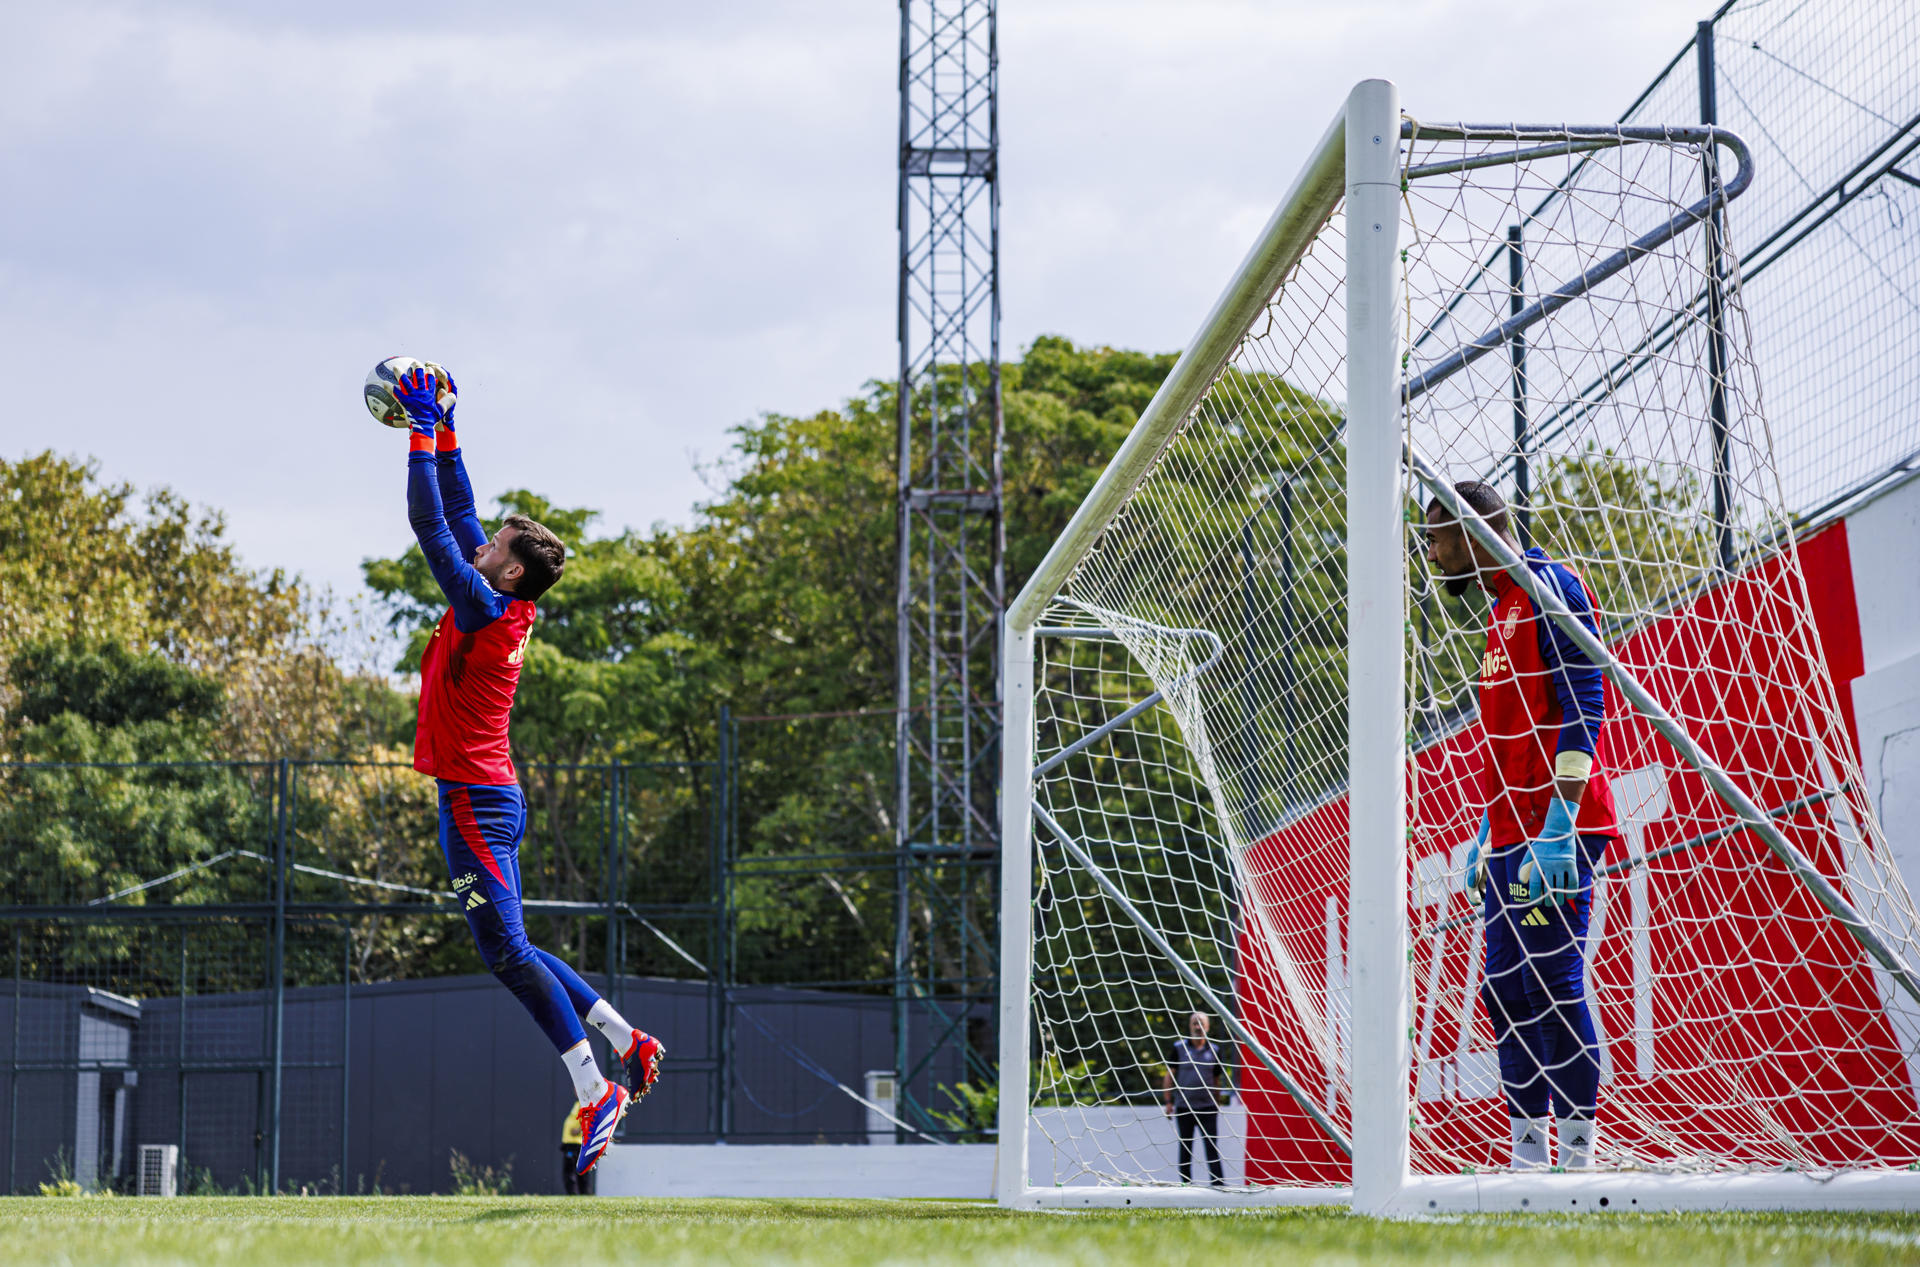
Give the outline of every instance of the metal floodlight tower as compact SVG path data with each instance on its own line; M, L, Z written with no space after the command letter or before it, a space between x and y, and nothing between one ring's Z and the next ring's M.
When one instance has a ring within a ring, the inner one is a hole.
M898 326L898 501L895 1036L901 1116L922 1121L933 1082L991 1076L996 986L999 750L1000 732L999 641L1003 608L1002 417L999 353L996 0L901 0Z

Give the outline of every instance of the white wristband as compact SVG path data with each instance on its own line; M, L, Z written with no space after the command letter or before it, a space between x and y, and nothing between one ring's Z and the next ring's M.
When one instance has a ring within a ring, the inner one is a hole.
M1568 778L1587 779L1591 774L1594 761L1593 755L1575 750L1558 752L1555 763L1555 778Z

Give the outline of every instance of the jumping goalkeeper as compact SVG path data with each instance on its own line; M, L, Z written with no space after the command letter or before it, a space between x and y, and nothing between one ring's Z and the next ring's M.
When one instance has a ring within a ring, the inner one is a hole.
M508 749L509 716L536 614L535 602L559 579L565 564L565 548L552 531L524 516L512 515L490 540L480 524L457 438L453 403L441 408L436 373L417 368L401 377L395 393L411 420L408 483L409 519L434 578L451 604L423 650L414 768L437 779L441 843L456 894L487 968L520 999L562 1056L581 1106L577 1174L584 1175L597 1164L631 1102L651 1088L664 1052L660 1042L630 1025L562 960L528 943L522 913L518 850L529 815ZM630 1091L602 1077L582 1023L596 1026L622 1056Z
M1468 884L1483 900L1486 980L1481 993L1498 1038L1498 1059L1510 1116L1513 1169L1548 1167L1548 1109L1552 1109L1562 1168L1583 1169L1591 1165L1600 1068L1597 1036L1585 997L1585 942L1591 909L1594 870L1618 831L1604 760L1604 689L1600 671L1436 498L1426 509L1426 558L1456 597L1476 583L1491 597L1479 690L1479 709L1485 743L1480 787L1485 811L1467 861ZM1535 547L1524 552L1527 567L1597 637L1595 609L1580 577ZM1454 489L1510 546L1507 507L1498 492L1482 482L1463 482Z

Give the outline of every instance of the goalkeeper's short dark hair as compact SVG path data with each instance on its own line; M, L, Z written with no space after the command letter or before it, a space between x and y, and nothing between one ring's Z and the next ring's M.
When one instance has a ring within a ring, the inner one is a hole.
M1508 533L1508 519L1507 504L1499 492L1490 485L1479 480L1456 482L1452 487L1460 499L1470 506L1498 533L1504 536ZM1429 522L1450 520L1455 517L1449 507L1437 496L1428 502L1427 515Z
M518 530L508 546L512 555L522 566L523 570L514 587L514 597L530 601L537 600L559 579L564 569L566 554L564 545L552 531L527 516L516 513L507 516L503 525Z

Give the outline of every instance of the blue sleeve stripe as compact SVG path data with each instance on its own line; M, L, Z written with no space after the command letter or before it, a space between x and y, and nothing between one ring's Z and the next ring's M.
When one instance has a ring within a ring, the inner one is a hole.
M486 539L485 531L477 516L474 496L460 449L440 451L437 456L438 483L446 521L465 557L470 559Z
M1604 721L1604 681L1599 667L1591 662L1566 633L1534 604L1533 609L1538 625L1538 641L1544 663L1551 674L1562 717L1555 753L1575 751L1591 755L1595 752L1599 730ZM1598 638L1599 630L1584 586L1578 577L1560 565L1549 562L1534 568L1534 574L1553 587L1566 606Z
M512 598L496 593L462 553L446 521L433 452L417 451L409 454L408 499L409 519L433 577L452 607L456 628L463 633L475 632L503 615Z

